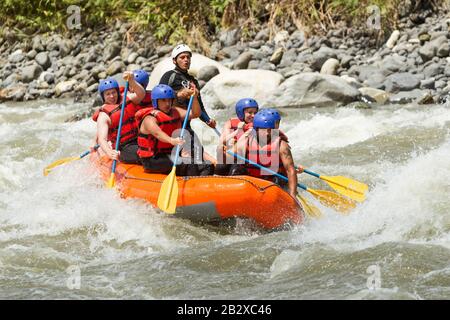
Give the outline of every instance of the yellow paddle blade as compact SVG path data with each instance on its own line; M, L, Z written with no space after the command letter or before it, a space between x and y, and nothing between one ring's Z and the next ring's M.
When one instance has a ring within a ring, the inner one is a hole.
M69 157L67 158L59 159L48 166L44 168L43 173L44 176L47 176L53 168L54 168L60 165L76 160L80 159L80 157Z
M111 173L110 177L107 182L106 185L107 188L113 188L115 185L115 173Z
M158 197L157 206L163 211L170 214L174 214L176 209L176 205L178 196L178 184L176 180L176 168L175 165L169 175L165 179L161 187L160 192Z
M320 190L307 189L308 193L309 192L325 206L331 207L337 211L344 213L348 213L351 210L355 208L356 204L355 202L342 196L330 191Z
M346 177L340 176L320 176L320 178L327 182L333 189L342 194L356 201L361 202L365 201L365 194L368 190L368 186L365 184L355 180Z
M302 207L307 215L314 218L320 218L322 215L321 211L316 207L310 203L308 202L306 198L298 194L297 197L298 201L300 202Z

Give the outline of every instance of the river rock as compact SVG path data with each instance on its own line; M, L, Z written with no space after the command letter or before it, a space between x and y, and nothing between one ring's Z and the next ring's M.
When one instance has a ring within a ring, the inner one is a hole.
M107 62L114 58L120 54L121 48L118 44L114 43L112 43L105 48L104 53L103 61Z
M259 102L268 97L278 87L282 80L282 76L276 72L261 70L250 70L235 70L221 73L210 80L201 91L203 100L206 106L216 109L221 109L227 107L233 107L238 100L244 97L251 97Z
M23 100L24 97L26 93L26 86L22 84L10 87L5 89L0 90L0 102L10 100L19 101Z
M207 82L214 77L220 73L219 69L215 66L211 66L206 66L200 69L198 73L198 79L199 81L202 80L206 82Z
M322 47L317 51L312 54L312 58L310 61L311 66L315 71L319 71L324 63L329 59L331 58L335 58L336 60L337 56L335 50L324 46L325 47Z
M263 28L265 29L260 30L256 35L254 39L256 41L260 41L260 40L265 42L269 40L269 35L270 33L268 28Z
M446 36L441 36L437 38L424 44L419 50L419 54L424 62L425 62L432 59L436 55L439 48L447 43L448 43Z
M398 30L394 30L390 37L386 43L386 47L392 49L399 38L400 34L400 31Z
M113 61L109 66L106 71L107 75L113 75L121 72L126 69L125 64L121 61Z
M277 32L274 37L273 40L276 46L280 46L285 47L286 42L289 40L289 32L285 30L280 30L282 31Z
M40 52L45 50L40 36L37 36L32 38L32 49L36 51L36 52Z
M129 64L128 66L127 64L126 70L128 71L132 71L141 69L141 66L137 64Z
M252 59L253 55L252 53L247 51L248 52L244 52L241 54L239 56L235 61L233 64L232 70L233 69L246 69L248 66L249 61Z
M328 59L322 66L320 72L321 74L336 75L337 71L337 70L339 67L339 62L337 59L331 58L332 59Z
M2 83L2 87L6 87L5 88L17 83L18 82L21 80L21 76L14 72L13 71Z
M65 81L58 83L55 87L55 94L57 97L64 93L72 91L77 82L76 80L67 80L69 81Z
M278 66L279 68L288 67L289 67L296 61L297 57L297 49L293 48L291 48L282 54L282 57L280 62Z
M339 77L331 75L326 75L315 73L303 73L289 78L279 86L271 97L263 102L263 104L278 107L311 107L309 106L323 107L327 106L332 107L344 105L357 100L362 95L359 91L350 85L344 80Z
M43 71L42 67L36 64L32 64L34 65L27 66L22 69L22 81L26 83L28 83L38 78L39 76Z
M91 93L95 93L98 89L99 84L97 83L95 83L91 85L86 89L86 91Z
M410 103L418 99L419 99L425 95L427 91L425 91L418 89L414 89L416 90L408 91L401 91L391 96L390 95L389 102L392 103L403 104Z
M35 58L37 54L37 51L33 49L29 51L26 56L27 56L27 58L31 60Z
M284 48L280 47L276 49L272 55L269 60L270 62L276 65L279 64L282 58L284 52Z
M362 94L370 97L376 101L377 103L382 104L386 103L386 102L389 98L389 94L383 90L367 87L362 87L358 89L361 93Z
M39 81L48 83L49 84L53 84L55 81L55 75L53 73L46 71L45 71L41 73L39 77Z
M127 60L128 64L133 64L139 56L139 54L135 52L133 52L129 54Z
M233 29L222 30L219 35L219 40L223 47L229 47L234 45L239 41L240 35L240 30L237 28Z
M10 62L14 64L18 63L24 60L25 56L20 48L9 55L8 60Z
M45 52L40 52L36 55L35 60L44 70L48 69L51 65L51 61L47 51L43 51Z
M434 77L443 73L444 71L444 66L436 63L433 63L424 68L423 73L427 79L428 78Z
M400 91L406 91L415 89L419 87L421 78L422 77L406 72L400 73L393 74L387 77L384 83L386 91L393 93L396 93Z

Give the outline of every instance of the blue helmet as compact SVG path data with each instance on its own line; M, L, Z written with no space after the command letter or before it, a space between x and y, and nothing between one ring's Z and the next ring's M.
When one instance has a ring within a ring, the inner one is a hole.
M240 121L244 121L244 116L245 118L244 111L245 109L250 108L259 108L258 104L254 99L250 98L242 98L244 99L240 99L236 104L235 108L236 114L237 116Z
M253 122L253 128L256 129L275 129L276 123L278 121L277 116L274 112L269 111L266 109L258 112L255 116ZM278 116L279 118L279 113Z
M173 90L170 86L163 84L159 84L153 88L151 95L152 97L152 103L155 108L159 107L158 106L157 101L159 99L173 99L175 98L175 94Z
M119 94L119 85L117 81L113 78L109 77L110 78L100 80L98 90L102 99L103 103L104 102L104 98L103 93L107 90L112 89L116 89Z
M145 90L149 82L149 74L145 71L141 69L142 70L137 70L133 71L134 77L136 81L137 82L142 85Z
M273 115L275 119L275 121L280 121L281 119L281 117L277 109L272 108L269 108L265 109L260 110L262 111L268 112L272 114L273 114Z

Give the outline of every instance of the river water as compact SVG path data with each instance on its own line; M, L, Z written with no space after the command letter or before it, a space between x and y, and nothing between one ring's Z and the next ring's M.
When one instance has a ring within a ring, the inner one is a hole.
M348 176L367 183L370 189L366 201L348 215L343 215L321 205L305 194L324 213L321 219L308 218L303 225L285 231L266 233L251 230L243 223L226 232L164 215L142 201L121 199L116 192L105 188L87 158L56 168L45 178L42 173L43 168L57 159L79 155L91 145L96 125L89 119L76 122L64 122L68 118L89 105L54 100L33 102L0 104L0 298L7 299L450 299L450 107L446 105L418 106L385 106L368 109L345 107L337 109L306 109L285 111L281 126L289 137L296 162L322 174ZM313 188L328 189L324 182L302 174L299 181ZM205 140L208 150L213 151L214 133L199 122L193 127L210 135ZM221 124L231 114L219 110L215 116Z

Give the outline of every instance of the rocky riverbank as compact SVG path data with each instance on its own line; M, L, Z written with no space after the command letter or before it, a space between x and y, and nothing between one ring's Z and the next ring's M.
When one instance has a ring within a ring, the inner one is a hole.
M289 26L271 35L267 27L263 26L248 41L244 41L239 28L220 32L210 46L209 58L197 55L193 60L193 70L198 76L203 87L202 93L210 108L222 108L230 106L242 96L253 96L265 103L280 107L289 107L342 105L357 101L368 103L405 103L413 101L420 103L440 103L446 100L450 85L450 20L446 11L435 14L428 12L402 18L398 27L391 35L380 37L376 30L359 30L341 26L323 36L309 35L293 26ZM141 68L152 73L151 85L156 83L164 68L170 67L170 53L172 46L158 44L151 34L130 34L130 24L118 22L113 28L97 31L88 29L66 36L55 34L18 38L14 31L6 30L0 40L0 101L22 101L46 98L73 97L77 100L97 97L98 80L109 76L119 78L122 71ZM203 62L194 68L196 57Z

